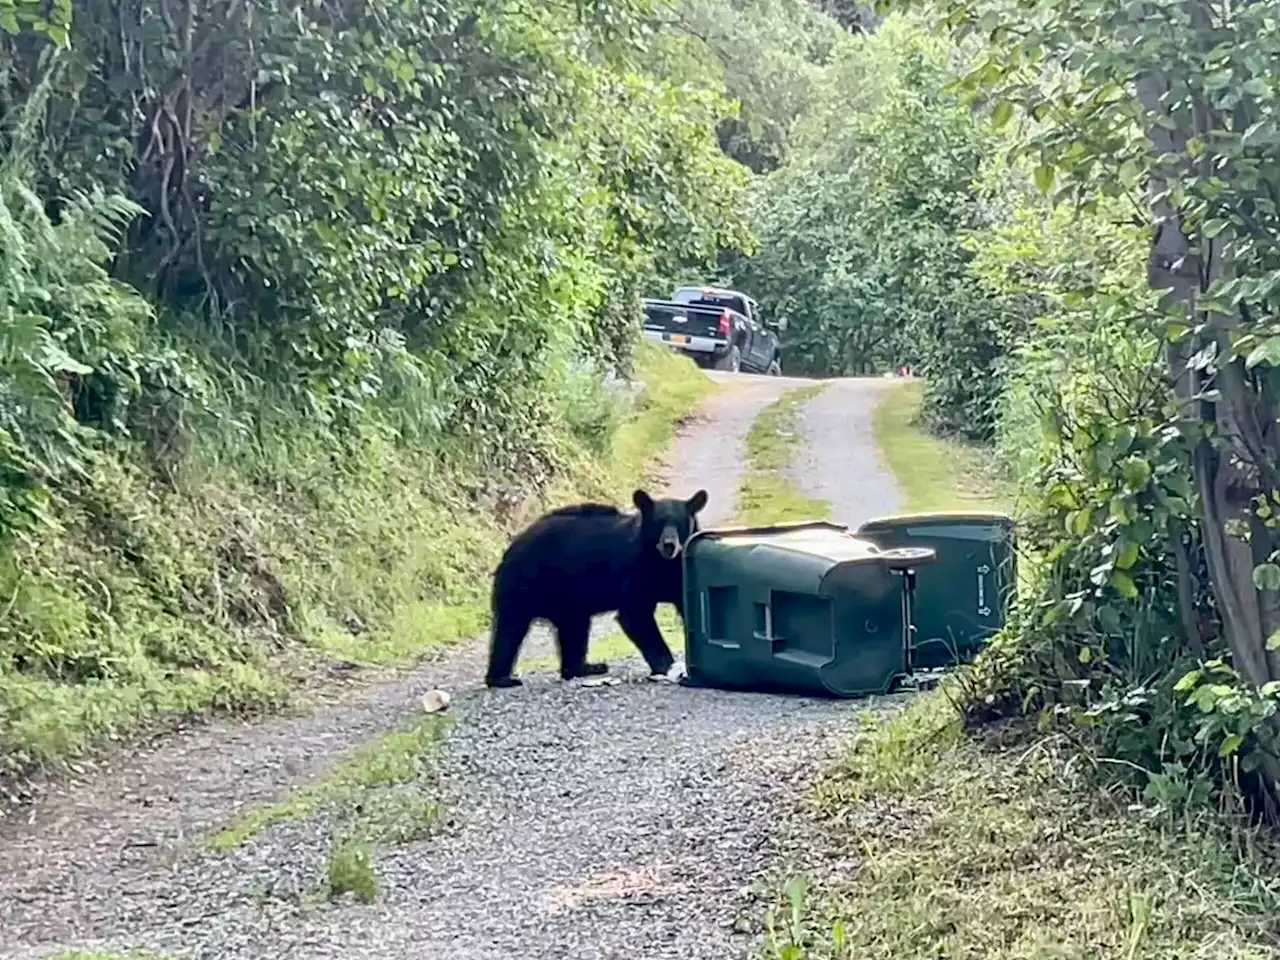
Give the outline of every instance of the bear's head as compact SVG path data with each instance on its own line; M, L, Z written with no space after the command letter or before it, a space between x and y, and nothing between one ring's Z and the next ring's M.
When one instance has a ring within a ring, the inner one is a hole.
M655 547L663 559L673 560L678 557L686 542L698 529L696 514L704 508L709 498L706 490L700 490L687 500L675 498L654 500L643 490L637 489L633 495L633 501L641 516L643 543Z

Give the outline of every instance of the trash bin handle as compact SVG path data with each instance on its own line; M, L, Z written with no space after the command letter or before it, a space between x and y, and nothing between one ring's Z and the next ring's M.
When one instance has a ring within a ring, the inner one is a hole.
M753 630L753 637L771 642L776 639L773 633L772 608L771 602L764 603L765 625L765 631L763 635L758 632Z

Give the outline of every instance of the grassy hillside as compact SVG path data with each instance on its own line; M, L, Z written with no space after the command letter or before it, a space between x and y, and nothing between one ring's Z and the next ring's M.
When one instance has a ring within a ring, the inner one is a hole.
M125 457L103 455L94 465L95 481L56 535L33 539L0 559L0 643L15 655L0 658L0 774L10 775L76 758L105 738L118 738L166 718L277 706L324 661L339 659L365 664L399 664L432 655L444 645L485 627L488 575L510 533L544 505L585 496L623 499L711 383L689 362L659 350L642 349L635 377L645 385L633 402L611 399L602 454L591 454L565 434L561 471L544 483L489 477L372 437L357 461L335 462L297 437L289 450L288 481L265 484L230 460L202 454L171 485L145 473Z

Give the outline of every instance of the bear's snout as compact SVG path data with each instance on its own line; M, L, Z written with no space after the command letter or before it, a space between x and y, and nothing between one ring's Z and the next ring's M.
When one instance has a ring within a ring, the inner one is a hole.
M679 555L681 548L681 543L678 535L675 530L668 528L663 531L658 541L657 547L660 554L664 559L670 560L674 559Z

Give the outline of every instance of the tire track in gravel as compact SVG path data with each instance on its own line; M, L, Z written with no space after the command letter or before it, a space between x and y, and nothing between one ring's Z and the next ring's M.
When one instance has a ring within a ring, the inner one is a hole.
M586 688L535 672L520 691L486 691L481 685L485 644L472 642L417 670L337 685L315 713L246 724L226 721L182 732L136 758L116 757L108 768L51 793L32 808L30 822L0 826L0 957L26 960L66 948L156 951L199 958L389 958L446 955L456 960L608 958L726 959L745 955L760 908L749 889L773 863L776 818L847 737L860 704L698 690L649 682L637 657L620 664L621 686ZM341 761L356 746L414 717L421 693L438 685L454 691L457 719L440 758L456 819L439 837L379 852L382 893L369 905L317 903L305 893L323 876L328 832L322 818L278 823L236 850L214 855L190 842L227 822L238 808L269 802ZM796 382L787 378L716 377L727 381L674 446L665 485L680 497L704 486L712 493L706 525L731 517L740 478L743 441L756 413ZM531 655L553 650L546 632L531 638ZM874 464L874 450L850 451L852 460ZM892 490L885 477L876 477L874 497ZM865 444L856 432L826 442ZM867 508L878 514L893 509L868 499Z

